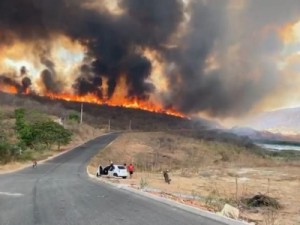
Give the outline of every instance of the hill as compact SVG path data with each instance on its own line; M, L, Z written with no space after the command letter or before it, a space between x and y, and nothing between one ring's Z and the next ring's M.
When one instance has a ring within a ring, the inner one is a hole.
M269 215L267 210L275 210L267 207L255 208L248 208L242 204L242 199L254 196L258 193L264 193L278 200L284 207L280 210L272 211L276 216L276 224L293 225L300 221L297 212L299 212L299 192L296 188L299 184L299 162L291 160L282 159L278 160L266 153L262 154L255 145L243 146L238 142L232 144L229 133L226 137L221 132L217 135L212 133L204 135L205 132L184 132L132 132L124 133L110 145L100 151L91 161L88 169L91 174L95 174L99 165L105 166L109 164L111 160L116 164L133 163L136 168L132 179L124 179L101 177L102 181L115 183L146 191L158 196L162 196L179 202L215 212L220 212L226 203L238 207L241 211L241 217L258 225L273 224L265 222ZM169 170L171 184L165 183L162 171Z
M199 119L196 121L185 118L177 117L159 113L154 113L142 110L119 107L114 107L106 105L101 105L84 103L83 108L84 112L83 117L84 122L94 127L101 129L107 129L109 122L112 130L125 130L129 129L129 125L131 122L131 129L136 130L152 131L163 130L192 129L199 129L206 128L217 125L209 120ZM65 100L53 100L48 98L31 95L33 96L25 95L13 95L0 92L0 106L6 106L21 107L29 109L38 109L43 112L51 114L61 118L65 118L69 112L75 112L80 113L81 103L64 101Z
M273 111L263 113L256 116L248 120L245 124L245 125L253 128L259 130L269 131L275 133L280 133L286 135L296 135L300 134L300 109L299 107L297 108L290 108Z

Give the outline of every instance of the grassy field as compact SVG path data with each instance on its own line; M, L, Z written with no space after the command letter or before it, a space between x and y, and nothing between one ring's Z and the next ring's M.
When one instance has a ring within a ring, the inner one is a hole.
M272 157L270 154L258 153L259 149L252 146L244 147L235 143L228 143L204 140L190 135L160 132L124 133L113 143L93 158L88 169L94 174L98 165L107 165L111 159L115 163L134 163L136 170L133 179L128 180L110 179L111 181L123 183L136 188L146 188L157 194L166 196L182 202L213 211L219 211L227 202L240 208L242 212L241 216L262 225L275 224L295 225L300 223L299 211L300 207L299 181L300 177L299 173L300 163L296 161L288 161ZM275 198L283 205L282 209L273 211L267 208L249 209L242 207L241 198L250 197L258 193L262 193ZM172 180L170 185L164 182L162 171L168 169ZM179 196L189 196L189 200Z

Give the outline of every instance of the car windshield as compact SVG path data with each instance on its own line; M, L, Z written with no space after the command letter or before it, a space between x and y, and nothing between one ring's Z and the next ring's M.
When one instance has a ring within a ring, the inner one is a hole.
M125 167L123 166L118 166L119 169L125 169Z

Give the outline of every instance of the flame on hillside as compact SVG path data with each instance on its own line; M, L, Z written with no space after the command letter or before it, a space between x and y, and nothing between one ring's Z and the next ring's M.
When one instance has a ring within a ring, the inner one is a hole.
M71 102L82 102L95 104L112 106L116 107L120 107L145 110L156 113L160 113L178 117L182 118L186 118L185 115L173 109L163 109L163 107L155 104L149 101L140 100L136 98L130 99L124 99L126 98L120 99L114 98L107 100L100 99L97 95L92 94L88 94L83 96L67 93L45 93L44 96L54 100L63 100ZM19 93L18 88L12 85L0 84L0 91L6 93L15 94ZM23 94L25 95L30 94L34 94L27 90Z
M17 88L15 86L2 84L0 82L0 91L3 92L14 94L17 94L18 92Z
M185 115L171 108L165 108L155 95L142 96L128 94L132 87L128 82L126 74L121 74L116 80L117 84L112 93L109 92L109 78L105 76L98 77L99 79L94 80L90 67L82 65L88 65L84 60L85 48L78 42L72 40L64 36L59 35L48 43L52 48L40 49L36 50L36 43L25 43L15 40L11 46L4 46L0 54L0 91L13 94L34 95L47 97L53 99L77 102L82 102L105 105L146 110L152 112L165 114L185 118ZM153 75L148 79L153 79L157 82L156 89L159 93L163 88L167 88L164 80L161 76L155 77L154 75L163 73L163 68L160 68L160 63L157 56L154 51L145 51L145 55L154 64ZM40 46L45 46L41 42Z

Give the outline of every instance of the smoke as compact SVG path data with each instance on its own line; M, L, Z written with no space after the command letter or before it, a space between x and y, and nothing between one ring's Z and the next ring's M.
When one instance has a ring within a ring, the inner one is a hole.
M41 80L44 85L44 89L45 88L47 92L56 93L60 93L63 89L63 85L57 78L57 74L55 68L55 64L49 59L48 59L46 55L42 55L40 60L42 65L43 65L48 69L44 69L41 73Z
M146 81L149 77L151 73L151 64L149 60L143 56L142 49L146 48L159 49L161 44L167 41L175 31L183 16L183 3L179 0L166 0L162 2L158 0L149 1L143 0L125 0L120 2L120 7L122 7L124 14L118 16L110 14L105 10L100 11L89 7L85 7L85 3L89 3L89 1L45 0L40 1L30 0L26 1L20 0L3 0L0 4L0 29L15 36L22 41L45 40L52 38L54 34L60 33L79 41L87 47L87 57L93 59L90 66L94 76L93 81L87 79L86 74L82 70L80 76L75 82L74 87L79 88L77 92L83 94L89 92L94 93L96 90L99 94L101 82L93 82L100 80L104 77L107 78L108 92L108 99L112 96L119 80L121 76L125 76L128 87L128 97L137 97L145 100L154 89L153 85ZM46 90L55 92L59 92L62 87L57 87L55 67L44 55L41 61L47 68L40 74Z
M0 46L9 46L15 41L21 41L25 43L39 43L35 50L44 69L40 73L40 78L46 91L57 93L63 92L64 84L50 53L53 46L46 44L59 35L63 35L81 43L86 49L85 58L74 77L72 87L78 95L94 94L101 98L111 98L121 79L125 78L128 92L126 97L147 100L151 94L157 93L157 87L149 80L153 70L153 64L143 53L148 49L155 51L161 58L165 67L164 75L168 84L168 89L159 95L166 108L171 107L188 114L202 112L221 117L236 115L247 112L279 85L280 76L275 59L282 52L283 42L276 29L289 22L299 20L300 6L297 0L266 0L262 1L246 0L213 0L121 0L117 2L121 13L113 13L106 8L107 1L73 0L0 0ZM28 77L22 79L20 86L28 88L32 83ZM0 82L8 83L15 81L1 77ZM26 68L21 67L21 76L27 76Z
M80 69L80 73L81 71L79 78L77 78L76 82L73 86L79 95L85 95L91 93L95 94L97 96L101 99L103 98L102 89L101 90L102 85L102 81L101 77L97 76L93 76L93 72L90 66L86 65L82 65Z
M179 48L165 54L171 66L166 71L169 78L169 91L165 97L167 103L186 113L192 113L205 112L213 116L226 117L244 114L250 111L254 106L280 86L280 72L278 68L278 60L284 47L283 40L279 37L278 29L287 23L294 22L300 19L300 5L295 1L291 0L287 2L267 0L263 1L240 1L239 8L231 9L237 6L237 1L223 1L213 0L211 1L191 1L189 11L190 19L187 31L178 41Z
M18 91L22 90L22 89L21 85L17 83L14 79L12 79L9 77L5 75L0 75L0 83L3 84L16 87Z
M11 78L11 76L6 74L2 74L1 76L0 74L0 84L2 84L15 87L17 91L17 93L22 94L20 93L25 93L31 85L31 81L30 78L26 77L24 77L20 83L15 80Z

